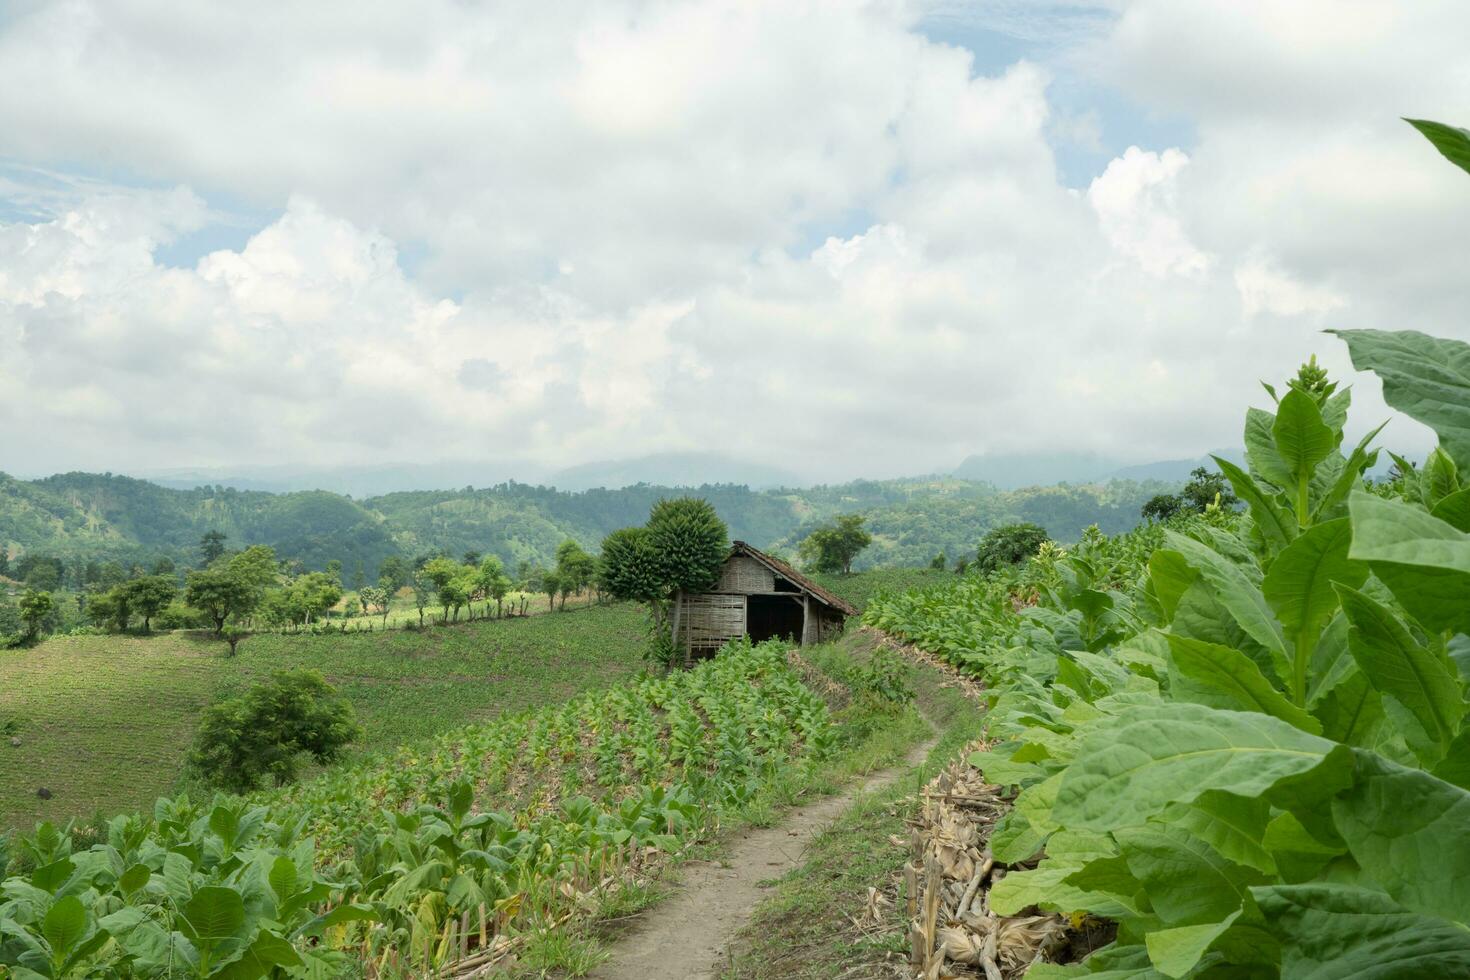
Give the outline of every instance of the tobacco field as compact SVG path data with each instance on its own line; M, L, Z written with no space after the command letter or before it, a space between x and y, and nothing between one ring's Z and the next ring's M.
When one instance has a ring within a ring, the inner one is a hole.
M1043 854L1034 869L1009 873L990 893L990 909L1005 916L1030 908L1116 923L1116 940L1077 965L1032 964L1027 978L1459 977L1470 973L1470 704L1470 345L1411 332L1343 331L1354 365L1380 376L1388 404L1435 429L1440 445L1419 466L1399 458L1390 481L1365 482L1378 429L1353 446L1342 438L1351 399L1311 363L1272 397L1276 411L1251 409L1243 429L1248 468L1217 460L1246 509L1239 514L1219 509L1112 537L1091 533L1069 552L1049 546L1022 568L875 599L864 620L985 681L994 746L969 760L992 782L1020 789L989 843L997 861L1017 863Z

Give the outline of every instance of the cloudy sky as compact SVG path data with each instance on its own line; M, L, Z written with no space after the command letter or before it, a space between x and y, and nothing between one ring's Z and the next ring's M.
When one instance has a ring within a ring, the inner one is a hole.
M1244 409L1314 350L1342 376L1352 373L1328 327L1409 327L1470 340L1470 183L1397 117L1421 116L1470 126L1470 8L1461 0L1105 0L580 2L444 0L226 4L154 0L0 0L0 469L11 472L522 458L546 467L661 452L712 450L822 478L944 471L971 453L1094 451L1141 462L1236 445ZM1371 377L1355 378L1355 430L1387 415ZM1425 433L1404 419L1386 430L1393 446L1425 449Z

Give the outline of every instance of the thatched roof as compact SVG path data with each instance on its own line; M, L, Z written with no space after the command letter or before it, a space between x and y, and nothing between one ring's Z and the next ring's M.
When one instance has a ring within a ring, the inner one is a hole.
M731 556L745 555L764 565L776 574L788 580L827 606L847 616L856 616L860 612L849 603L803 575L786 562L767 554L743 541L733 541Z

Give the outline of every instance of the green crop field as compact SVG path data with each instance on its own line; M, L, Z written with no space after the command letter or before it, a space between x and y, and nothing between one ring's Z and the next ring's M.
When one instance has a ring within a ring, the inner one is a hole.
M235 693L276 668L316 668L353 704L365 735L353 748L357 758L472 722L566 699L588 689L614 683L642 669L643 614L634 606L610 605L543 615L430 629L325 636L261 634L241 643L238 657L228 659L223 643L194 633L55 637L33 648L0 651L0 720L15 720L19 746L0 741L0 827L144 807L181 785L186 752L200 711L219 696Z
M888 592L899 592L953 581L957 576L952 572L924 567L893 567L870 569L848 575L817 573L812 575L812 579L849 602L861 612L866 608L875 596Z

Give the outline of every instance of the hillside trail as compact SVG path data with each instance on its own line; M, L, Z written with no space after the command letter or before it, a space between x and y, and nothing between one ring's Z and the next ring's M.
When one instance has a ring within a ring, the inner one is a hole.
M748 830L730 842L727 853L721 861L691 861L681 866L681 876L673 894L647 911L643 921L611 945L611 958L588 976L593 980L715 980L728 965L727 947L749 919L756 906L768 895L770 882L802 864L804 848L861 795L885 789L924 761L938 740L937 733L908 753L902 763L856 780L838 794L787 811L778 826Z

